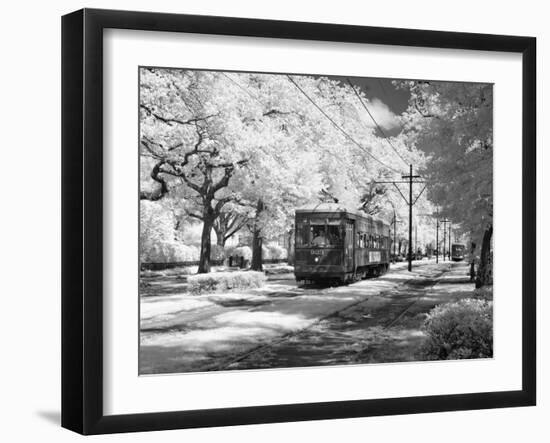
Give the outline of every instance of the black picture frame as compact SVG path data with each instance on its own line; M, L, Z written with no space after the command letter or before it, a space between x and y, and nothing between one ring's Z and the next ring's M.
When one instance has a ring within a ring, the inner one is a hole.
M536 401L536 63L536 38L417 30L188 15L84 9L63 16L62 24L62 426L83 434L95 434L310 420L524 406L535 405ZM522 283L522 390L511 391L311 403L275 405L106 416L103 411L103 270L103 112L103 31L108 28L307 40L506 52L522 54L522 131L523 184Z

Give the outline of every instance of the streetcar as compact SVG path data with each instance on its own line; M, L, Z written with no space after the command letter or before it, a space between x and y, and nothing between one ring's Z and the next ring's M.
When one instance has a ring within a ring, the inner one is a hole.
M460 261L464 260L466 247L464 244L458 243L453 243L451 246L451 259L454 261Z
M322 203L296 209L295 216L295 266L294 273L297 281L315 282L324 281L335 281L339 283L347 283L371 276L380 276L388 270L390 263L390 226L383 221L362 213L351 211L336 203Z

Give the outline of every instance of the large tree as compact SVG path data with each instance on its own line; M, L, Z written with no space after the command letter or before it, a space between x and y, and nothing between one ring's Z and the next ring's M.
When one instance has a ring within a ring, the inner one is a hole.
M253 130L253 120L247 119L249 111L239 106L238 99L231 95L222 87L217 74L203 71L192 71L145 68L140 71L140 142L142 155L155 160L150 175L158 185L155 189L141 189L141 199L157 200L167 195L171 189L183 185L200 204L193 215L202 220L203 224L199 272L210 272L211 233L215 221L221 214L225 204L239 198L228 189L231 179L237 170L247 164L251 147L248 136Z
M428 189L430 199L440 207L441 215L450 219L464 231L470 233L473 242L482 245L477 282L478 286L491 283L491 242L493 226L493 174L492 170L493 148L493 90L490 84L413 81L399 84L411 91L409 107L403 119L409 141L425 152L429 159L423 172L431 184Z

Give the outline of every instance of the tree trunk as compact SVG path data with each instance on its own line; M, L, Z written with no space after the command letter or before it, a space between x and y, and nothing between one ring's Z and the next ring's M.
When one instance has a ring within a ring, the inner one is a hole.
M475 257L476 243L472 241L471 244L469 261L470 259L470 281L474 282L476 277L475 270Z
M222 230L220 226L216 226L216 223L214 223L213 226L217 238L216 242L218 246L223 247L221 248L225 247L225 241L226 241L225 237L225 233L223 229Z
M492 275L491 241L493 228L492 223L485 231L483 236L480 260L476 280L476 289L486 285L492 285L493 282Z
M211 233L215 219L214 214L205 214L203 221L203 229L201 239L201 248L199 265L198 269L198 273L209 273L211 269L210 257L211 251Z
M252 251L252 258L251 269L255 271L263 271L262 245L263 240L261 235L260 218L262 212L264 208L264 202L260 199L257 204L255 220L253 232Z

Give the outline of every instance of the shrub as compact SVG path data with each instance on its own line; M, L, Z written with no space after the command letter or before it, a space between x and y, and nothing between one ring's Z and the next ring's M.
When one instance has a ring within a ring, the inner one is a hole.
M148 250L142 247L140 256L143 263L161 263L180 262L195 261L199 260L200 250L195 246L184 245L175 241L160 241L149 245Z
M217 244L212 244L211 247L211 251L210 256L211 260L217 261L221 261L225 259L225 251L223 247Z
M428 315L424 325L424 330L428 336L428 340L423 349L424 356L431 360L452 359L483 358L492 357L493 353L492 312L493 305L491 301L479 299L465 299L458 301L436 306Z
M283 259L287 257L287 253L286 249L282 247L275 243L271 243L263 246L262 249L262 254L264 259Z
M491 285L487 285L481 287L474 290L474 295L478 298L479 298L487 300L492 300L493 298L493 286Z
M252 251L250 247L246 246L242 246L240 247L234 248L231 255L235 256L242 257L246 260L251 260L252 256Z
M248 271L240 271L238 272L220 272L216 273L200 274L188 277L189 291L194 294L198 294L216 292L222 292L242 289L255 288L263 286L266 280L266 276L262 272Z
M200 251L199 247L180 244L175 248L176 250L174 256L174 260L172 261L179 262L195 261L199 260L200 255Z
M234 255L234 251L236 248L235 246L231 246L225 245L224 247L224 251L225 257L229 257L233 255Z

